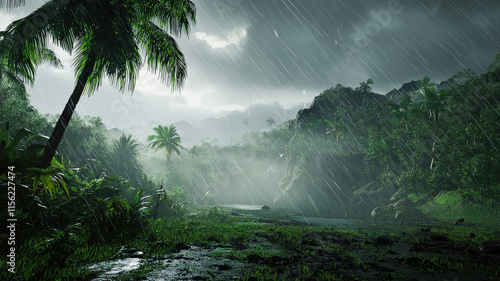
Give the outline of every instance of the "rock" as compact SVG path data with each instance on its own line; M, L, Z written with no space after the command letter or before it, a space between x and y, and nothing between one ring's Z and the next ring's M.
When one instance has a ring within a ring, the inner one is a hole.
M376 242L380 244L393 244L393 243L392 239L386 236L379 236L374 239L375 241Z
M124 253L131 254L139 251L139 250L135 248L131 248L127 249L122 248Z
M431 234L430 239L437 241L451 241L451 239L445 235L439 234L435 234L437 235L432 235Z
M133 253L129 256L132 258L142 258L144 257L144 253L141 251L137 251Z
M257 255L253 254L251 254L247 256L247 261L252 262L257 262L261 261L261 257Z
M466 252L470 254L476 255L480 253L480 251L479 247L475 246L470 246L466 248L465 251Z
M269 260L270 263L275 264L283 262L283 258L279 256L274 255L270 257Z
M498 240L489 240L482 242L480 245L480 250L488 254L500 255L500 241Z
M271 209L268 205L264 205L262 208L262 210L271 210Z
M454 223L455 226L462 225L463 225L465 220L466 219L462 218L458 220Z
M184 243L180 242L175 245L176 249L180 251L181 250L189 250L191 247L188 245Z
M168 245L168 243L163 241L157 241L156 243L155 241L153 245L156 247L160 246L164 246Z
M376 219L389 219L391 212L387 207L377 207L371 212L371 216Z
M232 269L232 267L228 265L223 264L221 265L213 265L210 267L217 268L218 270L225 271Z
M384 207L377 207L371 212L371 216L376 219L397 219L401 220L402 219L406 220L421 219L425 218L425 216L420 210L416 209L411 200L407 198L404 198L394 203L388 205Z
M399 189L394 193L392 195L390 199L391 202L393 202L401 199L402 191L401 187L400 189Z
M406 220L408 219L408 215L404 212L399 212L401 213L397 213L395 216L395 219L398 220Z

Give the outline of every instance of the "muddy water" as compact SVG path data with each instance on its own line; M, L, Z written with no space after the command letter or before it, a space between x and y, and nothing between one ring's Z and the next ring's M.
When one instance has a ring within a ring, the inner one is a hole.
M228 259L220 256L225 252L230 252L231 248L220 247L216 248L208 249L193 246L188 250L183 250L169 258L162 260L151 260L136 258L128 258L103 262L92 265L89 269L99 276L91 280L93 281L116 280L122 280L120 274L124 274L130 271L138 269L141 265L147 263L152 264L155 269L144 280L214 280L214 276L218 280L237 280L248 265L242 262Z

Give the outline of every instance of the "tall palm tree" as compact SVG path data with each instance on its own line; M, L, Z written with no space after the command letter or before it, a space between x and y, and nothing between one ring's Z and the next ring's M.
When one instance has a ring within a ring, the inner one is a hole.
M417 86L420 91L424 94L425 94L425 91L434 90L436 90L436 86L435 83L430 82L430 78L427 76L426 75L423 79L418 81Z
M76 74L76 85L54 129L42 156L42 167L48 166L61 140L82 93L93 94L101 84L103 76L107 76L113 85L121 91L128 90L133 92L138 71L142 64L140 47L144 51L145 61L152 72L158 72L161 81L179 89L186 77L186 66L183 54L171 34L176 35L189 34L191 24L195 21L195 5L189 0L125 0L121 1L105 0L51 0L23 19L15 21L8 26L4 34L13 40L9 50L9 65L28 80L34 78L36 66L40 62L41 51L51 38L56 45L71 53L76 53L73 63Z
M418 86L425 99L425 109L429 111L429 116L432 120L433 134L433 138L431 152L431 158L430 169L432 169L436 160L435 155L436 147L437 127L437 123L439 119L439 114L447 109L446 108L447 91L443 90L437 91L435 83L430 82L430 78L426 75L423 79L418 81Z
M367 93L371 92L372 88L371 87L372 84L373 86L374 82L372 79L369 79L365 82L361 82L360 85L356 90L361 91L363 93Z
M153 129L157 135L152 135L148 136L148 142L151 142L150 147L156 150L165 149L168 160L173 152L177 152L175 153L180 154L179 148L184 148L180 144L181 140L174 125L172 125L169 127L159 125Z
M276 123L276 120L272 117L268 117L270 118L266 119L266 124L267 122L268 127L272 128Z
M247 135L248 133L248 128L249 122L247 118L245 118L242 123L243 125L247 127Z

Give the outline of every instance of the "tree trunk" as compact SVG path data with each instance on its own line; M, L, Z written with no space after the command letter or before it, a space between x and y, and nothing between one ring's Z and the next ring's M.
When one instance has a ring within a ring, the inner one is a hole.
M91 55L86 62L83 70L79 77L78 76L77 84L64 109L58 120L58 121L44 150L41 160L41 168L46 168L50 166L51 161L55 154L57 148L62 138L77 105L83 92L85 85L92 74L96 60L94 55Z

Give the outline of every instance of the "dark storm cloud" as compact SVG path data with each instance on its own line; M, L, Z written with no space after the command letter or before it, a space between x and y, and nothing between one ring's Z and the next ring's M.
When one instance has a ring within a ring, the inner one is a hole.
M196 1L200 15L197 30L223 37L239 26L246 27L246 39L240 44L232 44L223 49L212 49L204 42L191 38L199 53L190 59L201 63L201 69L208 70L204 74L207 80L222 80L229 85L290 88L322 90L338 83L354 86L362 80L373 77L379 89L388 90L412 79L419 79L426 75L435 80L445 79L462 69L469 68L482 71L492 62L494 57L500 50L500 30L495 26L500 26L500 1L411 1L407 0L361 1L337 1L315 0L270 1L266 0L238 1Z
M438 83L466 67L482 73L500 51L500 0L474 0L451 1L437 0L266 0L194 0L198 11L197 22L189 37L177 39L188 63L188 78L182 92L182 98L172 94L169 88L159 83L157 77L141 71L134 96L122 95L106 82L92 98L83 98L78 107L82 114L99 115L110 120L109 124L120 127L134 119L138 123L154 120L172 123L182 119L199 120L237 109L241 110L253 104L278 102L282 106L292 108L298 105L306 106L322 91L339 83L353 88L370 77L375 81L374 91L385 93L411 80L421 79L426 75ZM65 69L58 70L48 66L40 68L34 87L28 89L36 108L44 113L59 114L74 86L74 78L70 55L59 49L54 49L65 65ZM0 10L0 25L4 27L14 20L27 15L47 1L41 0L26 1L26 6L10 10Z

